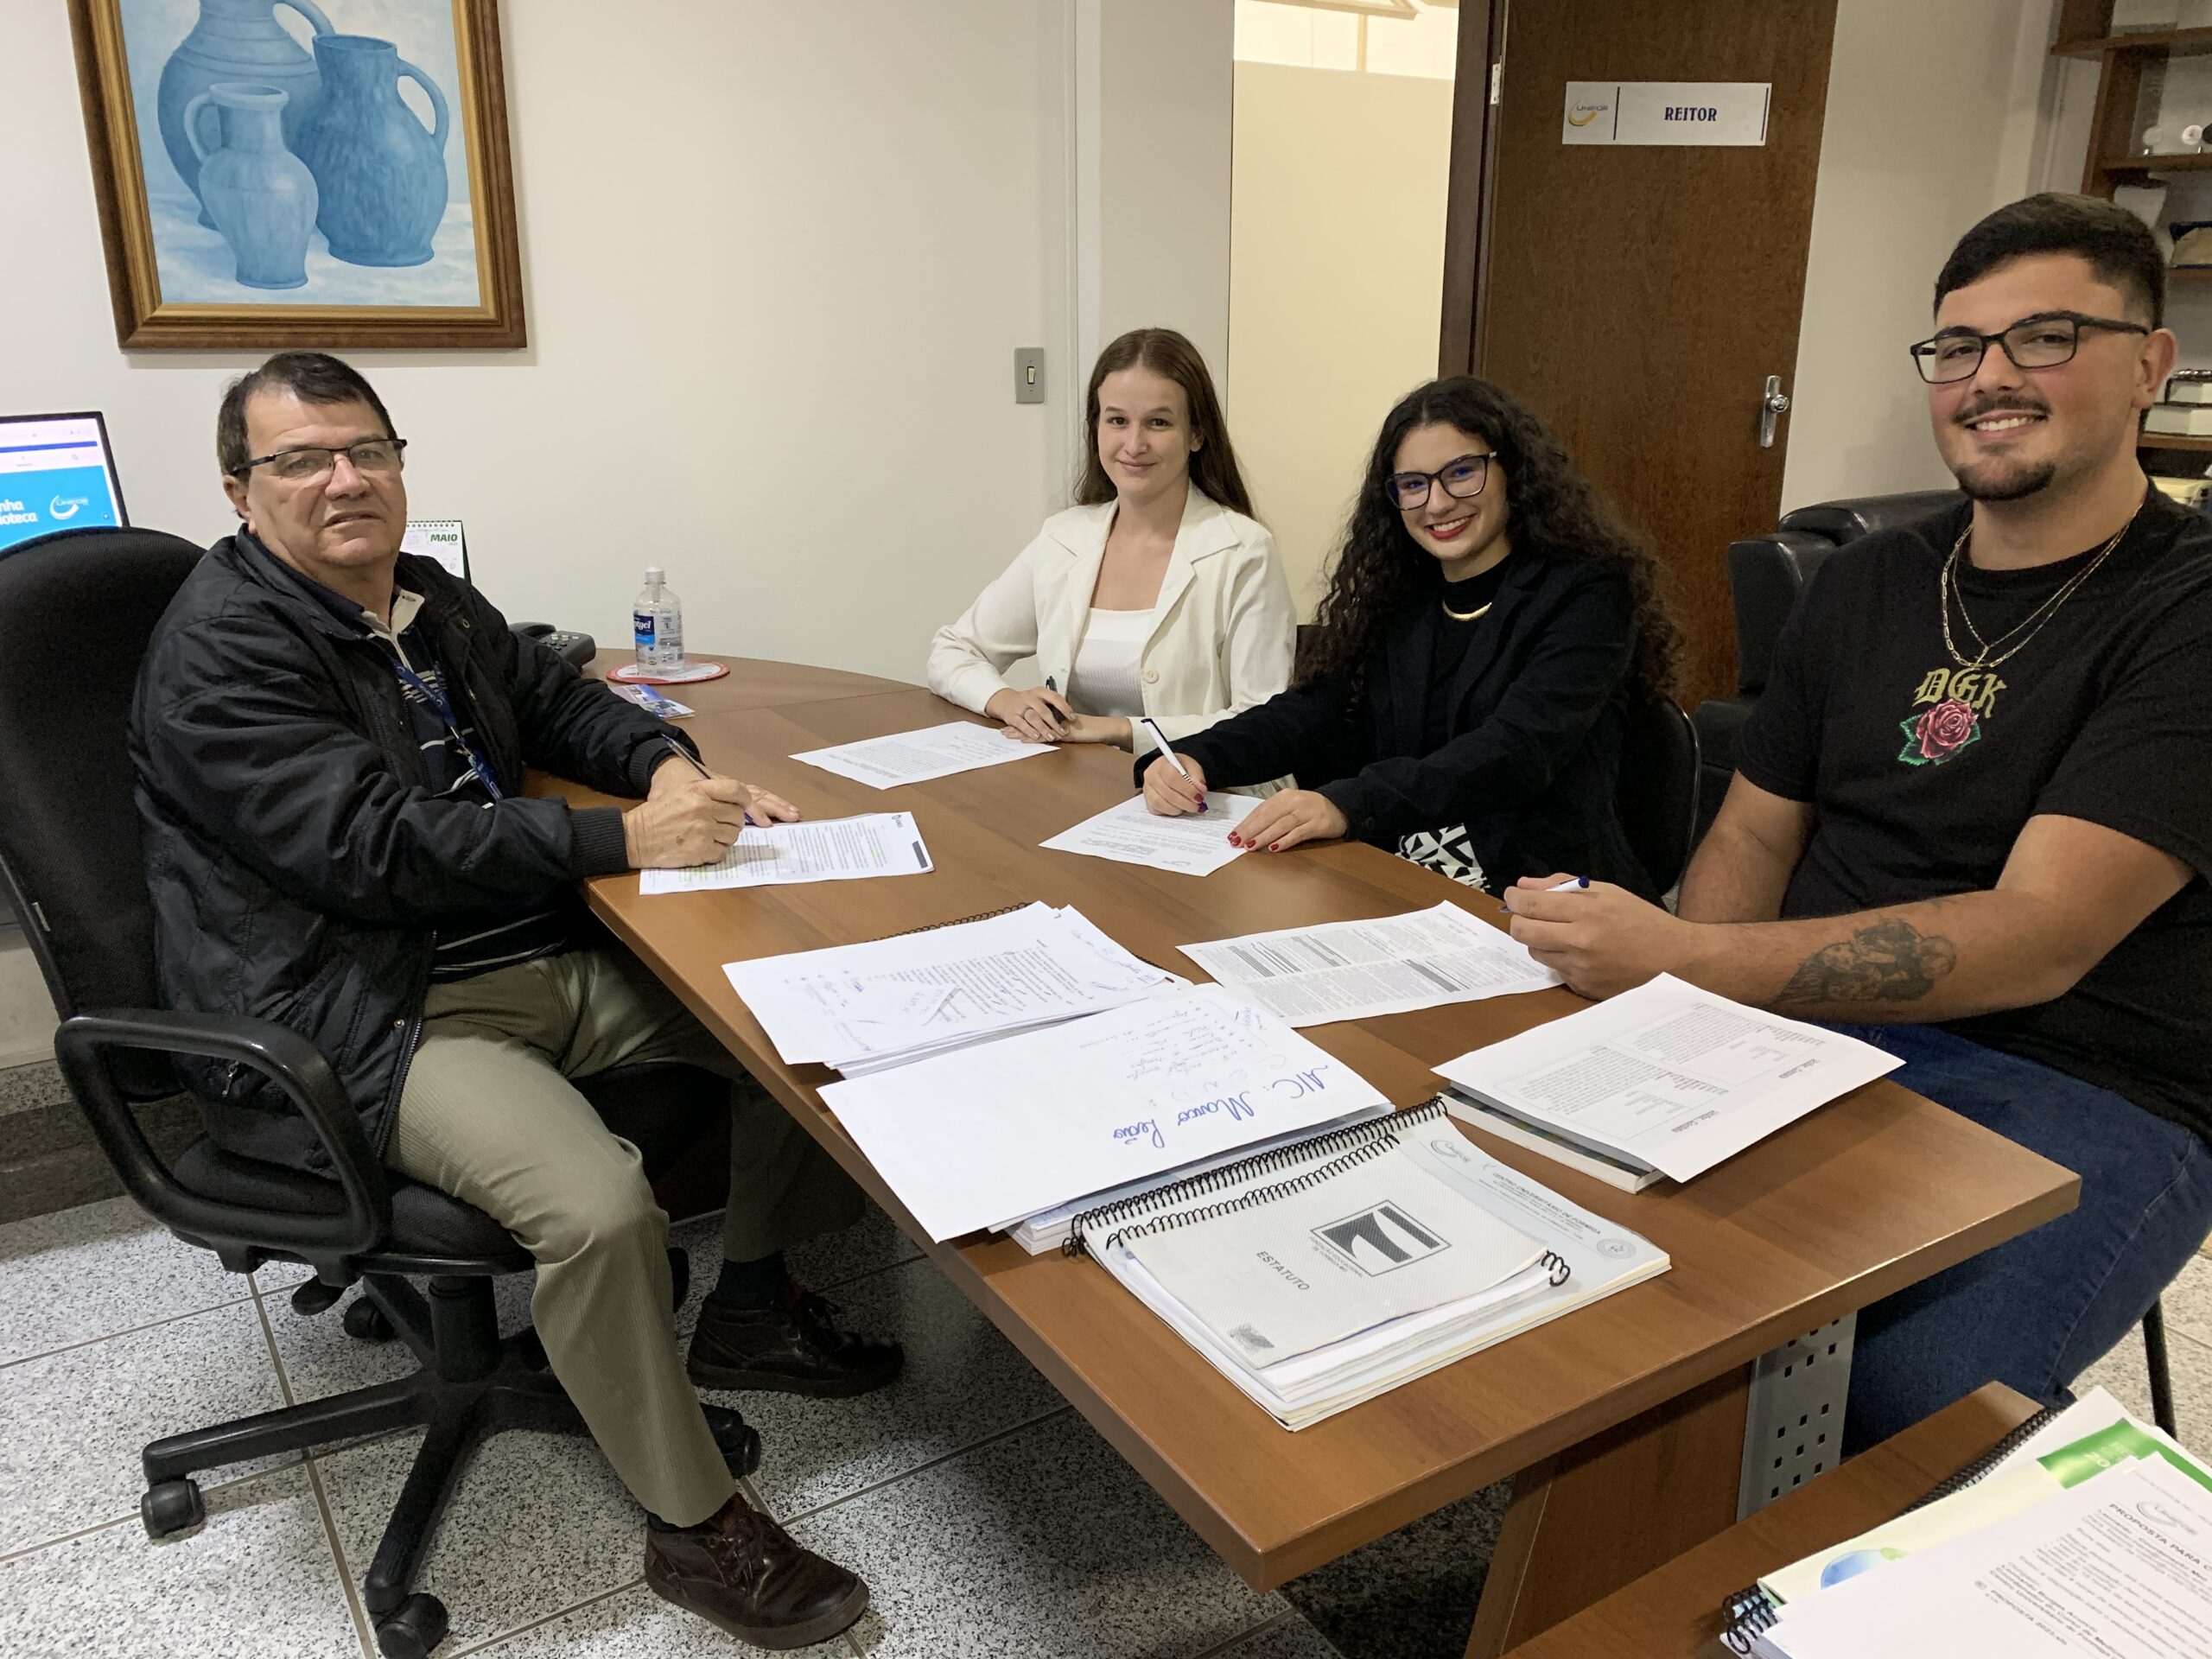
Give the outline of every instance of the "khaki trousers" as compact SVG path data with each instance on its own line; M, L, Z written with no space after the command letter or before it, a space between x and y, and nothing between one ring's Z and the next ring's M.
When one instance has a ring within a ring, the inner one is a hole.
M693 1524L715 1513L736 1489L676 1351L666 1250L667 1216L655 1203L636 1147L611 1133L569 1080L628 1064L683 1060L732 1079L731 1195L723 1228L726 1255L748 1262L858 1217L861 1200L849 1178L644 966L619 949L587 949L430 988L421 1039L405 1083L385 1160L396 1170L478 1206L513 1233L537 1262L531 1315L551 1365L620 1478L647 1510L674 1524Z

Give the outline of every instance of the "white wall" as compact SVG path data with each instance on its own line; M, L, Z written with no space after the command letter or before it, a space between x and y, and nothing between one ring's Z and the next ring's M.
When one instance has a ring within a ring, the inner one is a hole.
M1840 0L1812 221L1806 293L1783 486L1783 509L1836 497L1950 486L1929 438L1924 391L1903 349L1929 331L1933 280L1958 237L1988 210L2039 189L2077 190L2097 68L2048 56L2054 4L2043 0Z

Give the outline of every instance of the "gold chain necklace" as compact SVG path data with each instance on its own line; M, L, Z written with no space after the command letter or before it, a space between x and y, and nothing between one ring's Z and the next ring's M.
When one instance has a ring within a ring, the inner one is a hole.
M1495 601L1486 603L1472 611L1464 613L1452 610L1448 602L1440 600L1440 603L1446 617L1459 622L1471 622L1480 618L1491 609Z
M2133 524L2137 515L2133 514L2101 549L2088 563L2021 622L1993 642L1985 641L1973 624L1958 583L1957 569L1972 533L1971 520L1957 538L1943 569L1939 601L1943 644L1955 662L1961 670L1977 671L1996 667L2025 647L2063 605L2095 572L2115 549ZM1978 648L1978 654L1970 661L1955 645L1950 626L1950 610L1955 602L1964 627ZM2026 636L2002 650L2024 630Z

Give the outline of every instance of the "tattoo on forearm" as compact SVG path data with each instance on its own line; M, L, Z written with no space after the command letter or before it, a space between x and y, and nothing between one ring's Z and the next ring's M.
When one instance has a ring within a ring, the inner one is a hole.
M1774 1005L1912 1001L1926 995L1956 963L1956 950L1951 941L1941 936L1924 935L1907 921L1895 917L1880 919L1853 932L1849 939L1827 944L1805 959L1774 998Z

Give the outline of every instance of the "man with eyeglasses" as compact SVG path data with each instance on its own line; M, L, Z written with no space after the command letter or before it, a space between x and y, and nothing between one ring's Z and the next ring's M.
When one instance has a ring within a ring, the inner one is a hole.
M760 1437L729 1411L710 1425L692 1384L844 1396L887 1384L901 1366L899 1347L847 1335L784 1271L783 1247L858 1216L851 1183L647 969L592 929L572 890L589 876L712 861L748 822L797 817L788 803L731 779L707 775L670 727L579 676L435 563L403 555L404 448L378 396L349 365L319 353L284 353L230 386L216 422L224 490L243 523L199 561L156 629L140 676L131 734L162 990L172 1007L270 1016L311 1039L337 1073L385 1163L489 1212L537 1257L532 1318L552 1367L623 1481L648 1512L645 1578L661 1594L749 1642L785 1649L825 1640L860 1617L867 1587L749 1508L735 1478L758 1463ZM703 1306L687 1363L676 1354L665 1224L632 1147L612 1135L569 1080L626 1065L686 1061L730 1078L734 1133L723 1272ZM238 1154L327 1173L328 1160L308 1123L251 1073L200 1063L191 1073L213 1140ZM520 793L531 765L641 802L593 810Z
M1510 893L1513 933L1587 995L1611 995L1666 970L1738 1000L1844 1026L1904 1058L1896 1079L2082 1175L2075 1211L1865 1311L1859 1320L1844 1450L1865 1447L1994 1378L2052 1402L2139 1321L2212 1230L2212 526L2150 486L2136 455L2139 422L2173 365L2177 343L2162 326L2164 265L2147 227L2108 201L2045 194L1998 209L1962 238L1936 282L1934 335L1913 346L1939 452L1969 500L1932 518L1853 542L1823 563L1778 640L1769 686L1741 734L1738 775L1682 885L1677 917L1614 889L1546 893L1548 877Z

